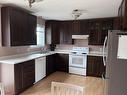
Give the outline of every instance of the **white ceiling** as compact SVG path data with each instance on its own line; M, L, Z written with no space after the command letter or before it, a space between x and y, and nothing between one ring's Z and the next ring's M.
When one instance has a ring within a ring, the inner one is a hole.
M72 11L75 9L87 10L87 12L80 16L79 19L84 19L95 18L112 17L117 16L118 14L118 9L122 0L44 0L40 2L37 2L33 4L32 8L29 8L27 0L0 0L0 3L3 4L12 4L26 9L32 11L35 15L40 16L41 16L46 19L57 20L70 20L75 19L72 16Z

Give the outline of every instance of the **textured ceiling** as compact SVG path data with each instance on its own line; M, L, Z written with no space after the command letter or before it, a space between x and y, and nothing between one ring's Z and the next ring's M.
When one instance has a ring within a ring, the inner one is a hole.
M18 6L24 8L33 12L33 14L38 15L36 16L41 16L46 19L57 20L70 20L75 19L72 16L72 11L75 9L88 10L80 16L79 19L84 19L95 18L112 17L117 16L118 14L118 9L122 0L44 0L40 2L37 2L33 4L32 8L29 8L27 0L0 0L0 3L3 4L9 4Z

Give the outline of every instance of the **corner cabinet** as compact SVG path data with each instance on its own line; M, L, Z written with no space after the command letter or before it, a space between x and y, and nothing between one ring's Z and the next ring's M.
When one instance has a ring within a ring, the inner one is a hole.
M32 45L36 45L36 28L37 20L36 16L30 14L25 11L23 11L23 10L12 7L9 7L5 6L7 7L2 7L1 10L1 15L2 31L2 46L17 46Z
M105 18L103 19L99 19L89 20L89 36L90 34L89 39L89 43L87 44L92 45L103 45L105 37L108 35L108 30L112 30L113 28L113 24L114 18Z
M60 44L72 44L72 33L74 32L73 29L73 23L68 21L61 21L60 28L59 32L60 30Z
M87 62L87 76L101 77L103 76L101 75L105 73L105 68L103 62L103 58L99 56L88 56L87 59L88 57Z
M48 21L47 19L45 26L46 36L45 34L46 38L46 44L59 44L60 42L60 38L59 25L60 23L57 21Z
M56 71L58 71L67 72L68 74L69 70L69 54L56 54L56 61L55 65Z

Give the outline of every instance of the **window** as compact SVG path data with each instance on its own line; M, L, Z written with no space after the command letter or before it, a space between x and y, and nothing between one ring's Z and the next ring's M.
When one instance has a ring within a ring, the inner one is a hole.
M37 45L40 46L44 46L45 44L45 26L43 26L37 25Z

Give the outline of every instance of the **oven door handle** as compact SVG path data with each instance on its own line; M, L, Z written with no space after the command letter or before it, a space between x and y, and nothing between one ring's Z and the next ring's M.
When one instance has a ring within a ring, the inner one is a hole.
M87 54L69 54L69 56L87 56Z

